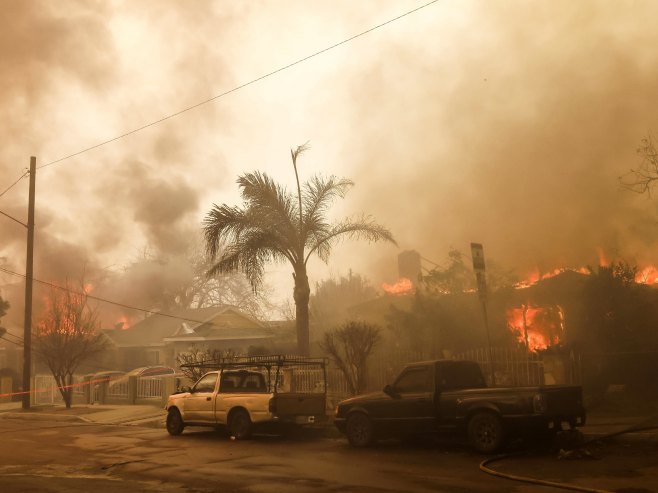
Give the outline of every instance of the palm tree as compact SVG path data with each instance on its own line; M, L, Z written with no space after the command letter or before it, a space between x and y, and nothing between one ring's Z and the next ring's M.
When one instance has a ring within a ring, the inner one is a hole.
M301 355L309 355L309 303L310 289L307 274L307 262L313 253L327 263L333 244L340 238L364 239L373 242L383 240L396 244L392 234L384 227L375 223L368 215L354 219L346 218L338 222L330 223L326 217L328 209L336 198L343 198L354 182L333 176L325 177L315 176L300 186L296 160L308 148L306 144L291 151L297 186L297 197L271 179L267 174L259 172L247 173L237 179L244 202L243 207L214 204L204 221L204 229L207 251L214 265L207 271L208 276L239 270L244 273L255 291L261 286L265 262L288 262L293 266L294 289L293 295L296 308L296 325L298 350Z

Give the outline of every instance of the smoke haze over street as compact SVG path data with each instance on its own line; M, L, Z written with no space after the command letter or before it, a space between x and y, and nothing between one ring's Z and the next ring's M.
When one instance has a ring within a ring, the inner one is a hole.
M350 177L357 185L335 210L337 217L368 213L394 233L401 250L414 249L439 263L453 246L467 254L469 241L483 242L488 257L522 274L532 270L597 263L599 252L640 264L657 263L656 200L622 190L618 178L641 161L636 151L641 139L658 128L658 118L650 105L658 95L657 3L648 1L586 1L491 2L483 1L440 1L334 49L214 101L119 140L37 170L35 278L55 282L87 276L97 280L148 253L169 262L168 275L175 278L180 258L188 252L212 203L239 204L236 176L257 169L294 188L289 149L310 140L311 149L300 159L300 179L319 173ZM419 1L220 2L159 2L5 1L0 25L0 193L20 177L33 154L39 167L208 99L422 5ZM377 285L397 279L396 248L386 244L344 243L336 248L327 268L316 262L310 266L311 283L352 270L364 274ZM25 229L4 217L0 221L0 264L13 272L25 272ZM27 214L27 178L0 197L0 210L23 221ZM139 306L140 286L162 281L160 277L124 278L107 296ZM268 278L280 298L292 296L290 267L272 265ZM7 318L20 325L22 299L9 297L13 307ZM3 284L21 280L0 272Z

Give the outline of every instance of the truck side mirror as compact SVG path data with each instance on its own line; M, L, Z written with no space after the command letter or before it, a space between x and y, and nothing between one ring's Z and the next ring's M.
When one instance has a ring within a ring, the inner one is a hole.
M395 398L399 398L399 395L395 390L390 384L388 384L384 387L383 392L386 394L395 399Z

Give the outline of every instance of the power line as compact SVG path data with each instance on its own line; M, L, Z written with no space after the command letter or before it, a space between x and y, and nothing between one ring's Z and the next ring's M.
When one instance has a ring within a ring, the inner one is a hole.
M0 339L20 347L23 347L22 339L20 342L16 342L12 340L6 338L6 336L9 334L4 334Z
M121 139L145 129L158 124L216 100L285 70L342 45L418 11L431 5L440 0L433 0L427 3L406 12L384 22L359 33L323 49L288 64L259 77L235 87L222 93L151 122L117 136L45 164L37 167L39 169L56 164L89 151Z
M27 225L10 215L2 211L0 211L0 214L8 218L25 227L27 227Z
M196 323L204 325L220 326L211 322L187 318L167 313L150 310L121 303L92 295L72 290L62 286L52 283L34 278L32 278L33 281L47 286L91 299L101 302L117 306L128 309L139 311L151 315L156 315L175 319L183 321ZM0 267L0 271L26 279L26 275L22 274Z
M0 192L0 197L1 197L5 194L17 184L19 183L21 179L28 175L29 173L30 172L26 171L13 183L6 189L1 193Z

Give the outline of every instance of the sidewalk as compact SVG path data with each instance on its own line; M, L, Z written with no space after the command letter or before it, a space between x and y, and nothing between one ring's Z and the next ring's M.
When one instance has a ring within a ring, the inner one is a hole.
M636 416L626 416L592 413L587 416L586 425L580 429L587 439L593 439L619 433L614 439L629 440L640 438L654 440L658 441L658 415L648 416L649 415ZM630 429L631 431L625 432Z
M0 418L59 421L75 421L100 424L117 424L164 427L166 413L164 409L156 406L148 405L74 405L69 409L62 405L38 406L33 406L28 410L23 410L20 402L13 402L0 404Z

